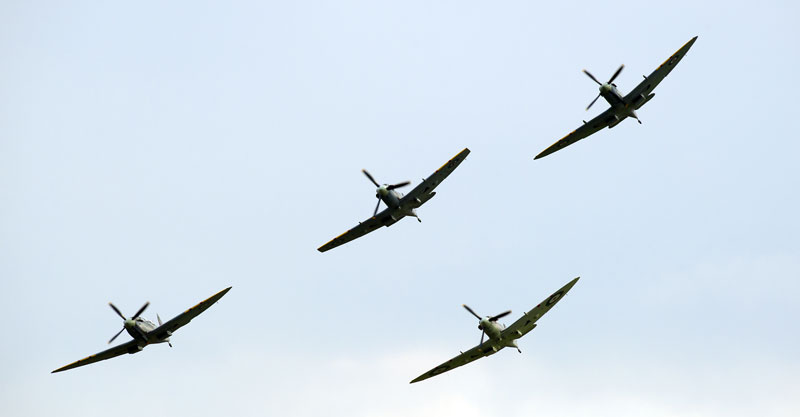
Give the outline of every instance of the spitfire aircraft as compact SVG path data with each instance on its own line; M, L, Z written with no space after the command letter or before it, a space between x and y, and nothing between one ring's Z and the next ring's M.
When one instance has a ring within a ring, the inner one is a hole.
M409 181L393 184L379 184L368 171L362 170L364 174L377 188L376 192L377 204L372 217L318 248L319 252L324 252L349 242L367 234L383 226L389 227L404 217L409 216L414 217L421 222L415 210L435 196L434 190L446 177L450 175L467 156L471 151L466 148L459 153L413 189L405 196L396 189L410 185ZM381 202L388 207L379 213L378 212Z
M171 348L170 336L178 329L189 323L192 319L200 314L224 296L232 287L228 287L163 324L157 314L158 326L140 316L149 305L149 302L145 303L131 318L126 318L117 307L109 302L109 306L123 319L123 328L109 340L109 344L115 340L123 331L127 331L134 339L57 369L50 373L55 373L64 371L108 359L128 353L132 354L140 352L147 345L157 343L168 343Z
M535 328L537 320L551 309L578 281L579 277L568 283L539 304L508 327L498 323L499 319L511 314L510 310L494 316L482 317L474 312L469 306L462 306L479 320L478 329L482 331L480 344L421 375L409 383L415 383L432 377L469 363L480 358L492 355L505 347L514 347L521 353L517 343L517 340ZM484 336L488 335L489 339L484 342Z
M581 126L540 153L533 159L539 159L557 151L593 134L606 127L612 128L628 117L632 117L642 124L635 112L654 97L653 89L669 74L688 51L697 39L696 35L656 69L629 93L624 97L613 82L623 69L624 65L620 66L607 82L601 83L590 73L584 68L583 72L590 78L599 85L599 93L586 109L587 111L601 96L612 106L588 122L584 122Z

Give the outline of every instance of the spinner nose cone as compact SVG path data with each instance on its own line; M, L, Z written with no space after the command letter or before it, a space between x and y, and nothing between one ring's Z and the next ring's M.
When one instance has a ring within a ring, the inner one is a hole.
M603 83L599 88L600 92L602 93L606 93L611 91L613 87L609 84L607 83Z
M135 323L135 321L130 319L126 319L124 322L124 327L127 328L125 329L134 327Z
M377 194L378 194L381 196L385 196L388 194L388 190L386 186L387 185L381 185L377 190Z

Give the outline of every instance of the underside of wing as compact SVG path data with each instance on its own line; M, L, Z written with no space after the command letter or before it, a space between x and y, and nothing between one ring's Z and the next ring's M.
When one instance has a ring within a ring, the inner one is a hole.
M535 157L534 159L539 159L558 151L576 142L589 136L610 125L615 119L613 108L610 108L605 111L588 122L586 122L578 128L553 144Z
M503 337L516 339L523 336L532 330L536 326L536 322L556 304L575 284L579 279L579 277L574 279L552 294L528 312L521 318L503 330Z
M166 322L150 332L155 338L162 339L169 336L167 334L173 332L187 324L194 318L203 312L225 295L232 287L228 287L185 311L177 316Z
M401 206L405 208L417 208L434 196L433 190L458 167L463 160L467 157L470 152L469 148L465 148L423 181L401 199Z
M128 353L135 353L141 350L141 349L136 340L132 340L123 344L119 345L64 366L53 371L50 373L56 373L83 366L108 359Z
M623 98L627 104L635 109L637 109L652 98L651 93L655 88L675 67L685 55L692 46L698 37L695 36L665 61L654 71L648 76L627 95Z
M392 209L386 208L375 216L368 219L335 238L318 248L318 252L325 252L363 236L383 226L389 226L397 221L392 217L391 213Z
M491 355L502 349L502 346L497 346L492 350L493 342L489 340L463 353L436 367L414 379L410 383L418 382L443 373L481 358L487 356Z

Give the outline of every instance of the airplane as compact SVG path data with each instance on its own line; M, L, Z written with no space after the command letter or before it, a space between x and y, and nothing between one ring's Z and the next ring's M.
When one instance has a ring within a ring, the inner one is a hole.
M642 124L635 112L654 97L653 89L669 74L688 51L697 39L696 35L648 76L644 76L644 80L624 97L613 82L625 66L621 65L606 83L601 83L590 73L584 68L583 72L590 78L599 85L599 93L586 109L587 110L602 96L612 107L584 124L537 155L534 159L538 159L547 156L595 133L606 127L612 128L628 117L632 117Z
M64 371L126 354L134 354L142 351L146 345L158 343L167 343L171 348L170 336L178 329L189 323L192 319L200 314L224 296L232 287L228 287L163 324L157 314L158 326L140 316L149 305L147 301L131 318L126 318L115 305L109 302L109 306L124 320L122 329L109 340L108 344L112 343L123 331L127 331L133 338L132 340L62 367L50 372L55 373Z
M481 317L466 305L462 306L479 320L478 329L482 331L480 344L421 375L409 383L415 383L433 377L481 358L492 355L506 347L514 347L521 353L517 340L535 328L537 320L546 313L573 287L580 277L577 277L547 298L508 327L498 323L499 319L511 314L510 310L494 316ZM489 339L484 343L484 336L488 335Z
M450 175L467 156L470 152L469 148L465 148L417 186L405 196L396 189L409 185L409 181L393 184L386 184L380 185L368 171L362 170L365 176L377 187L376 194L378 201L372 217L363 222L318 248L318 252L325 252L363 236L383 226L388 227L407 216L415 217L421 222L415 210L435 196L434 190L446 177ZM381 202L388 207L379 213L378 212Z

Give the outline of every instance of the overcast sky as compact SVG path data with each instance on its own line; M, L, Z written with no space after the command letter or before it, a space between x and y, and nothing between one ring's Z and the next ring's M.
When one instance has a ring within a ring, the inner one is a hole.
M226 2L191 1L53 2L7 0L0 3L0 313L0 414L4 416L139 416L143 415L244 416L794 416L800 414L800 282L798 130L799 5L791 1L731 2L334 1ZM585 112L598 87L581 72L584 67L603 80L625 63L616 84L626 93L694 35L700 39L639 112L642 126L631 119L538 161L533 156L607 107L602 100ZM381 182L420 181L465 147L473 151L419 212L422 224L408 218L322 255L315 248L372 215L375 188L359 171L365 167ZM512 309L506 325L577 275L583 278L520 344L522 355L510 349L415 385L408 381L480 341L476 320L460 307L465 302L484 316ZM122 322L106 304L111 300L128 316L150 300L145 317L167 319L231 284L232 291L173 337L174 348L157 344L142 351L52 376L49 371L104 349Z

